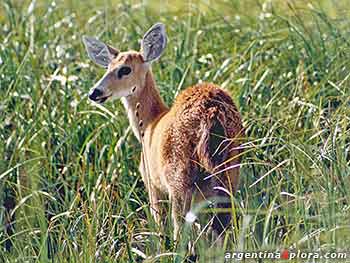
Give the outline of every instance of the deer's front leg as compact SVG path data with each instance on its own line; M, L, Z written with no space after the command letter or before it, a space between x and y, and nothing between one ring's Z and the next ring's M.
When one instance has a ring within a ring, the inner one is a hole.
M160 201L161 195L157 189L152 183L150 177L151 175L147 173L147 167L145 167L143 157L141 153L141 159L139 168L142 178L147 190L149 197L150 207L151 213L156 222L160 227L161 223L161 212Z
M151 213L153 217L158 225L159 226L161 226L162 222L161 216L160 197L158 191L151 186L148 190L150 203L150 207Z

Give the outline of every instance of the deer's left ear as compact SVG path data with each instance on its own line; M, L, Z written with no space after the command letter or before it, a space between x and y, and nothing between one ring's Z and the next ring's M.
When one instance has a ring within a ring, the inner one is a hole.
M159 58L163 52L165 48L167 43L167 39L164 24L160 23L158 23L154 25L147 31L142 40L141 47L141 51L145 62L151 62Z
M118 55L119 51L116 49L104 43L93 37L83 36L83 42L85 46L87 52L91 60L95 62L96 64L105 68L108 68L108 65L111 61L114 58Z

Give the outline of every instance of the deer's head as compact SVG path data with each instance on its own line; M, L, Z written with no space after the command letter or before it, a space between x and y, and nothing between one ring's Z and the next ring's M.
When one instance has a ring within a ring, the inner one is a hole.
M89 93L89 99L99 103L103 103L109 99L129 96L133 94L136 89L141 89L145 81L146 75L149 69L150 63L158 59L166 47L166 36L164 24L158 23L150 28L143 37L141 44L141 48L139 52L133 51L120 52L116 49L96 39L96 38L84 36L83 41L90 59L100 66L104 67L107 71L104 75L94 86Z

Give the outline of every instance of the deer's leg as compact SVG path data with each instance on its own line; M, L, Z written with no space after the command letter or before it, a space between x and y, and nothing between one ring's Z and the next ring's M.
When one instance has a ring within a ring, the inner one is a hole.
M160 195L158 191L152 186L151 186L149 190L148 189L150 203L150 207L151 213L156 222L160 227L162 223L161 215L162 213L160 205Z
M225 199L227 200L219 201L216 205L217 208L227 210L216 214L214 218L213 224L213 228L217 235L220 236L227 229L231 222L232 212L232 205L230 196L222 190L217 190L215 195L219 198ZM217 182L218 185L224 188L233 195L236 191L238 186L239 178L239 167L235 167L219 175ZM238 162L232 162L228 165L232 166Z
M179 235L180 229L184 221L185 217L187 213L190 209L192 197L192 193L191 189L182 189L182 191L173 191L175 190L170 191L170 198L172 211L172 218L174 226L174 240L178 240L177 239Z
M161 200L161 194L160 194L158 189L153 185L151 181L150 174L147 174L145 169L143 159L141 154L141 160L139 169L144 183L146 187L148 193L150 205L150 210L152 215L156 222L160 227L161 223L161 209L159 201Z

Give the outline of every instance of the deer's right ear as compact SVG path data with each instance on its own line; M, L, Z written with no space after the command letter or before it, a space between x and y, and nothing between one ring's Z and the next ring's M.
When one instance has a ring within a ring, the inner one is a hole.
M118 55L119 51L116 49L104 43L93 37L85 36L83 36L83 42L85 46L87 52L91 60L96 63L96 64L105 68L108 68L108 66L112 59L116 57Z

